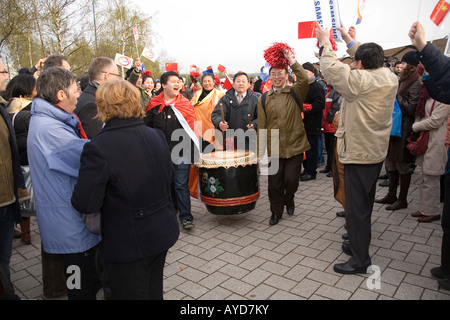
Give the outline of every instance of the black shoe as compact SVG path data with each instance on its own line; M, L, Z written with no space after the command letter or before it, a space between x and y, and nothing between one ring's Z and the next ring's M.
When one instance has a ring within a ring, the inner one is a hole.
M440 288L441 288L445 290L449 290L450 292L450 279L445 279L443 280L438 280L437 282Z
M301 177L300 178L301 181L306 181L315 180L316 178L316 176L311 175L306 173L306 174Z
M389 187L389 179L384 180L383 182L379 183L379 186L384 187Z
M294 214L295 207L295 204L293 204L289 206L286 206L287 213L290 217L291 216Z
M334 265L333 270L338 273L345 274L359 274L357 273L366 274L367 272L367 270L369 266L358 268L354 268L350 266L348 262L346 263L342 263Z
M332 172L330 172L326 174L326 177L333 177L333 176Z
M336 215L338 217L345 217L345 211L339 211L341 212L337 212Z
M434 267L436 268L432 268L430 271L433 276L439 279L445 279L449 277L450 275L450 273L445 272L441 267Z
M378 179L383 180L390 178L389 177L387 173L383 175L380 175L378 178Z
M331 172L331 169L327 168L326 168L323 170L318 171L321 173L327 173Z
M352 251L351 253L350 245L348 241L344 241L341 247L343 252L348 255L352 256Z
M269 222L270 225L274 225L278 224L279 220L278 216L277 216L273 214L272 214L271 218Z
M346 233L342 235L342 239L345 240L349 240L349 238L348 233Z

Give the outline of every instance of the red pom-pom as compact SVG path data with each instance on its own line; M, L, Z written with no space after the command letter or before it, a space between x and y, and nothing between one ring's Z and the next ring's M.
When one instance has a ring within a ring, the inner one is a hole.
M190 74L191 82L195 83L200 77L200 74L199 73L195 71L191 71Z
M153 77L152 73L150 72L152 71L147 70L142 73L142 77L148 76Z
M283 51L288 50L294 53L293 49L286 44L284 43L274 43L273 45L264 51L264 58L268 64L272 67L285 68L290 66L290 63L285 59Z
M334 37L331 29L330 32L330 42L332 46L333 51L337 51L338 49L337 45L334 39ZM319 44L319 41L317 41L317 46L320 50Z

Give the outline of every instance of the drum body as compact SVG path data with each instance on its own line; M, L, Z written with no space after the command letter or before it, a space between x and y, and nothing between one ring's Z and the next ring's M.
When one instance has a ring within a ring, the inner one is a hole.
M253 210L260 195L257 157L252 151L237 150L235 151L217 151L207 154L202 155L200 164L198 164L199 170L199 179L200 183L201 199L210 213L220 215L231 215L244 213Z

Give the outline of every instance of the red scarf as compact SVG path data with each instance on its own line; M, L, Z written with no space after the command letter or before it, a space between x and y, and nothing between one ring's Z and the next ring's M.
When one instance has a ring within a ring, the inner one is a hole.
M161 113L165 106L174 105L176 108L183 116L191 128L194 131L194 125L196 120L196 116L193 108L189 100L179 93L177 97L173 100L167 104L164 98L164 92L161 92L159 95L150 100L146 108L146 112L158 106L160 106L158 113Z
M78 123L79 135L81 139L88 139L87 135L84 130L82 126L81 122L78 116L74 113L71 113L78 119ZM66 112L68 112L64 110L64 109L57 105L54 105L57 107Z

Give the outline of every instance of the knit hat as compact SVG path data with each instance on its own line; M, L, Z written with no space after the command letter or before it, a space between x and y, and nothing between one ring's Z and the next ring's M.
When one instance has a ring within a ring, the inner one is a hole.
M306 70L308 70L312 72L316 77L318 76L318 72L316 68L309 62L307 62L302 65L302 67Z
M417 66L419 64L419 60L416 53L418 52L414 50L412 51L410 51L404 54L401 61L404 62L405 62L413 66Z

